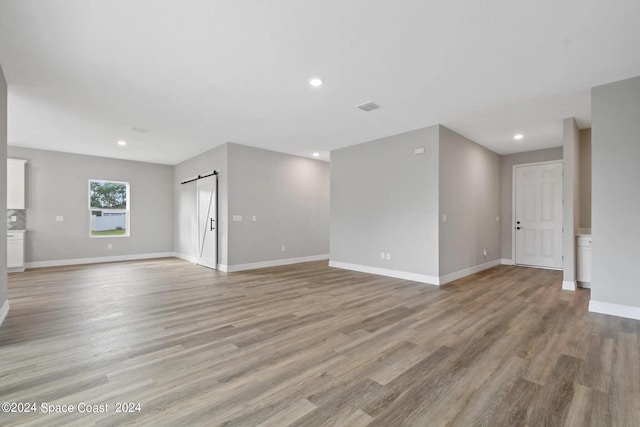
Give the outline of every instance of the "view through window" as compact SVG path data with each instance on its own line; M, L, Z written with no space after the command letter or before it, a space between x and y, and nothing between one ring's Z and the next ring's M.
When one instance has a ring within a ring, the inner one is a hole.
M125 182L121 182L100 180L89 180L89 187L90 232L90 237L124 237L129 236L129 183Z

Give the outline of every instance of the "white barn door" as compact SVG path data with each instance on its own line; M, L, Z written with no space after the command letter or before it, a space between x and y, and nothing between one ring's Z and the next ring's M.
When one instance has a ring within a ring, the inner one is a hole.
M201 178L197 180L197 199L198 243L197 263L213 269L217 269L217 231L218 227L217 220L217 175L212 175L205 178Z
M563 245L562 241L563 225L562 205L563 191L563 164L558 162L535 165L514 166L515 186L515 201L514 224L515 244L515 264L548 268L561 269L563 264L562 253Z

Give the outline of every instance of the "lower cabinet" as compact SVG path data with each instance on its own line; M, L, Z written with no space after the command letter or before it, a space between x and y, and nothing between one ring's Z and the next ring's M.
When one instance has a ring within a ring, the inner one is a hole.
M577 280L580 286L588 288L590 287L591 279L591 267L592 251L591 236L578 236L576 241L577 253Z
M7 268L9 272L24 271L24 231L7 231Z

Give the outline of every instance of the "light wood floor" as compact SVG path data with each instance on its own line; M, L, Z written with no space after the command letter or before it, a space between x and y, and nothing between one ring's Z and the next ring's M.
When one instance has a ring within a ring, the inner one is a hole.
M325 261L228 275L175 259L159 260L33 270L9 276L10 314L0 330L0 401L77 405L81 403L108 404L109 414L0 414L1 425L117 425L135 423L142 425L252 425L507 426L640 426L640 322L587 313L589 290L561 291L560 272L501 266L460 280L442 288L400 280L328 268ZM116 402L140 402L140 413L114 413Z

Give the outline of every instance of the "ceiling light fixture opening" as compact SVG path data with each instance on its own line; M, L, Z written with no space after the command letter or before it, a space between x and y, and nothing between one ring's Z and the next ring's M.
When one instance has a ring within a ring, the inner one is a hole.
M123 140L119 140L118 142L117 140L117 144L121 146L126 146L127 144L127 142Z
M319 157L320 153L318 152L313 152L313 157Z
M513 137L513 139L517 141L521 141L524 137L525 136L521 133L516 133Z
M323 82L320 78L312 78L309 80L309 84L313 87L318 87L322 86Z

